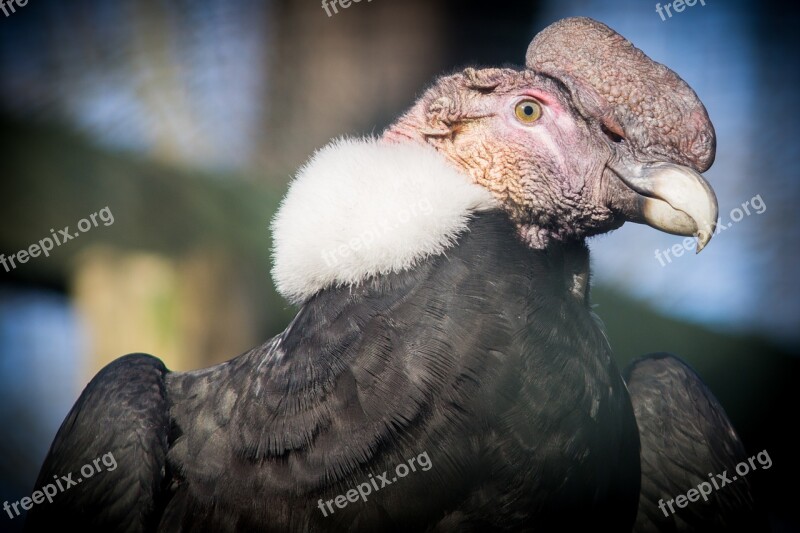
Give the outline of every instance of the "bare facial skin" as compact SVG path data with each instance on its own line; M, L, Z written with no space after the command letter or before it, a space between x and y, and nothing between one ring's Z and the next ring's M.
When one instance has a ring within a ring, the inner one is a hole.
M519 226L521 235L535 247L544 247L551 237L567 240L605 231L615 224L613 213L605 204L606 187L602 178L607 163L613 154L598 125L580 116L573 107L565 90L558 82L530 71L517 71L509 69L467 69L463 73L441 78L410 111L385 133L386 139L409 139L430 144L495 196ZM539 105L540 117L529 124L516 116L516 105L530 103Z
M520 236L534 248L543 248L553 241L566 242L609 231L628 221L644 223L667 232L698 237L698 251L710 240L717 218L717 203L712 189L699 173L714 162L715 134L704 108L694 92L675 73L652 60L607 26L587 18L566 19L547 28L534 39L527 53L527 70L467 68L461 73L440 78L407 113L385 131L384 139L394 142L418 142L430 144L477 183L490 190L517 225Z

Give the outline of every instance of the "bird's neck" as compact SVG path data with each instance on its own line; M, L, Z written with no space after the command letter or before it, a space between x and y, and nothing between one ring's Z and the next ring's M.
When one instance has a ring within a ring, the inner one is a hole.
M589 299L590 273L590 265L589 250L584 240L566 243L552 243L545 248L555 266L561 269L564 276L566 285L570 288L570 292L578 299L588 304Z

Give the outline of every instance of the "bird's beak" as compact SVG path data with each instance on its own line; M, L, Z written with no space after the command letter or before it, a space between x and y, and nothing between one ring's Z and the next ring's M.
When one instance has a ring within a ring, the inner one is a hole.
M718 205L714 191L701 174L688 167L665 162L608 165L609 169L629 188L637 194L637 201L625 213L627 219L636 222L645 223L657 229L673 234L697 237L697 253L703 249L713 236L718 216Z

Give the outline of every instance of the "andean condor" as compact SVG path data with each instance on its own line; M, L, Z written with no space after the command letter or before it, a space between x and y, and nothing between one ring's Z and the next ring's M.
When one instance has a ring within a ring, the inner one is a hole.
M90 382L60 428L36 483L38 488L108 452L113 453L119 466L60 492L52 503L34 506L28 517L27 530L239 532L400 531L705 531L758 528L747 479L667 517L657 503L735 465L745 453L723 410L697 376L677 358L664 354L641 359L626 371L627 387L589 300L589 256L585 240L633 220L675 234L697 236L699 250L711 239L718 213L715 194L701 175L713 162L716 136L703 105L685 82L604 25L582 17L553 23L532 40L524 69L472 68L439 79L380 139L341 139L318 152L295 178L274 222L276 284L301 309L284 333L217 367L173 373L152 355L132 354L112 362Z

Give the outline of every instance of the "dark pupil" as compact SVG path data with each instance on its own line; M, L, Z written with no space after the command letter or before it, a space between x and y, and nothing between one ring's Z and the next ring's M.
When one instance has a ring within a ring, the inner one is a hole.
M524 113L529 116L533 115L534 111L533 107L530 105L526 105L524 108Z

